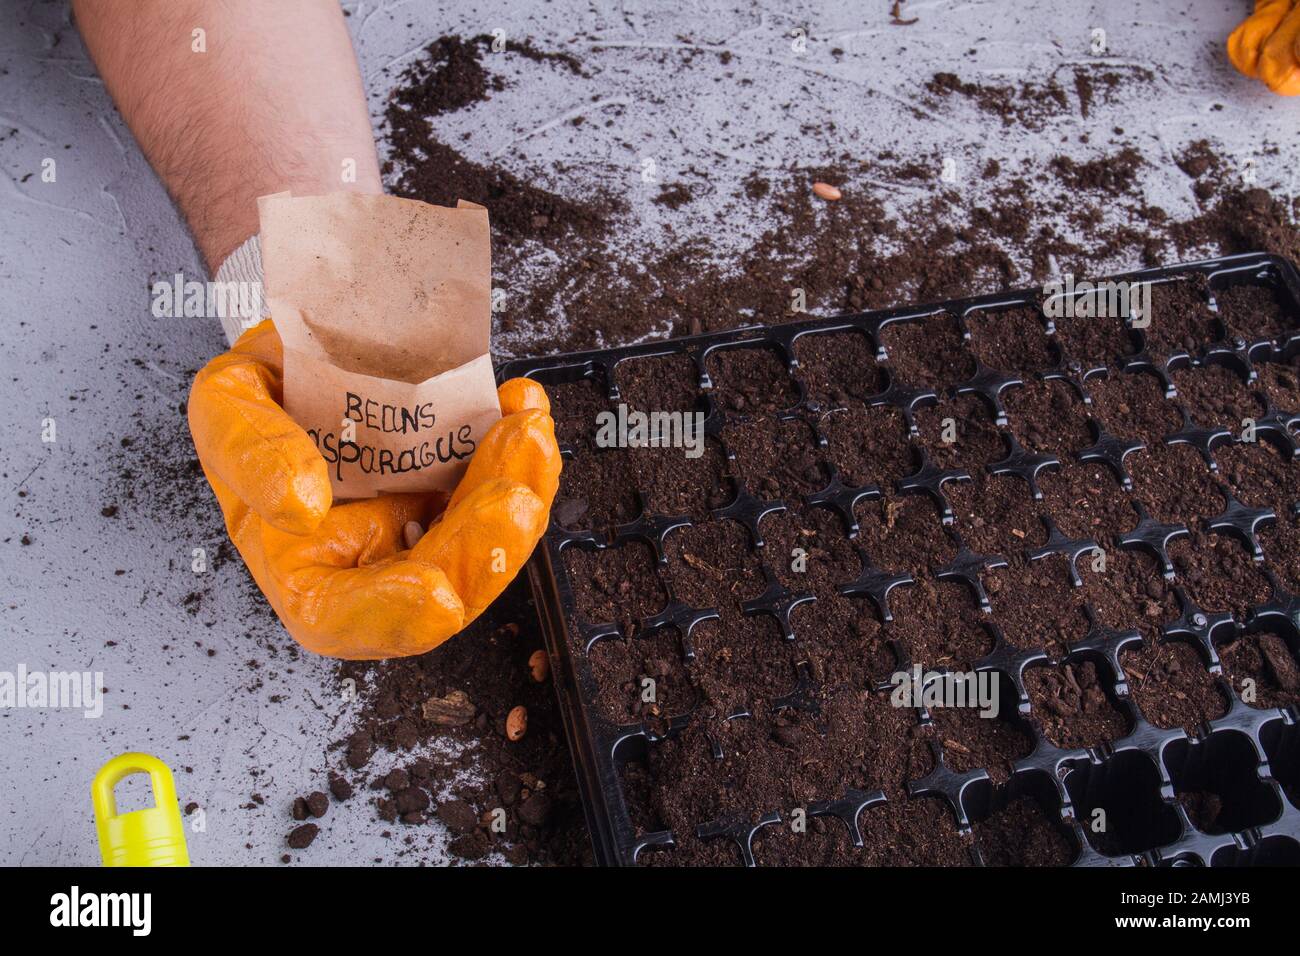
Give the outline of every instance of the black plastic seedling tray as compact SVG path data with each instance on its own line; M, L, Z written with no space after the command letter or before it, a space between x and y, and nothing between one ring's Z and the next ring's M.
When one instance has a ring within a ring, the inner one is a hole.
M1032 736L1032 752L1012 763L1006 784L994 788L985 769L954 771L936 747L934 770L907 785L909 797L940 796L961 833L1008 800L1026 794L1041 804L1073 845L1073 865L1244 865L1300 862L1300 714L1295 706L1265 708L1248 704L1224 676L1218 651L1235 636L1265 631L1280 636L1293 655L1300 654L1300 602L1257 546L1257 531L1300 512L1300 502L1290 500L1291 515L1247 506L1229 495L1223 513L1205 519L1205 528L1239 541L1260 562L1274 588L1270 599L1237 616L1198 609L1180 586L1165 547L1190 529L1154 520L1135 499L1133 527L1112 544L1152 555L1179 599L1180 618L1162 623L1159 640L1190 644L1229 702L1225 714L1192 730L1159 728L1148 721L1131 692L1121 653L1143 640L1136 631L1111 631L1094 620L1090 634L1054 657L1042 649L1016 648L1002 638L990 613L995 649L974 663L976 671L994 671L1017 703L1022 724ZM726 452L723 425L732 411L718 403L707 360L721 349L773 349L783 362L799 399L774 417L813 420L821 409L802 378L794 343L805 336L856 330L867 337L880 361L888 358L881 333L900 323L920 323L943 314L957 318L969 348L967 316L1034 307L1050 343L1055 366L1027 375L974 362L976 374L952 391L980 397L996 418L1008 454L987 467L991 473L1019 475L1036 491L1036 479L1062 463L1059 456L1030 453L1006 430L1003 398L1031 378L1068 381L1087 403L1090 385L1109 374L1150 372L1174 395L1171 374L1182 368L1221 365L1252 385L1266 363L1290 363L1300 352L1300 279L1291 263L1274 255L1248 254L1112 276L1113 280L1162 284L1193 279L1213 314L1221 290L1249 285L1268 287L1283 305L1289 327L1266 337L1232 337L1222 323L1212 324L1201 340L1155 352L1140 329L1125 327L1125 354L1111 356L1108 370L1071 357L1042 311L1042 290L1034 289L766 327L754 327L598 351L510 361L497 371L500 379L526 375L549 387L591 379L611 404L620 398L614 369L624 361L660 356L687 356L694 365L706 436ZM595 704L599 691L588 652L600 639L641 637L667 627L686 637L715 612L688 606L666 586L667 605L627 626L581 618L565 556L570 548L604 550L635 542L651 546L662 570L669 560L664 541L692 518L643 510L638 518L574 530L554 518L528 569L597 860L604 865L632 865L642 853L673 845L679 835L663 830L643 833L632 823L621 770L691 722L692 713L618 724ZM1119 739L1094 747L1060 748L1041 733L1024 679L1029 668L1089 660L1131 730ZM744 524L761 559L761 520L789 505L825 508L842 518L845 536L857 537L854 506L865 499L920 494L947 510L946 484L963 478L920 457L914 473L896 476L893 487L849 486L834 467L828 484L797 502L768 500L755 492L755 476L734 473L727 504L711 512ZM752 844L763 827L783 825L782 808L762 806L729 820L699 820L693 838L735 841L735 861L753 865ZM1244 824L1225 834L1198 831L1176 793L1210 784L1234 807L1229 817ZM861 614L886 614L890 589L911 583L909 575L888 576L863 552L863 573L840 592L861 600ZM1296 469L1299 393L1291 410L1270 399L1256 426L1259 440L1269 442ZM805 807L809 816L837 817L861 846L860 816L885 799L883 794L850 789ZM865 400L868 406L892 405L907 419L937 399L934 390L897 379L886 362L882 389ZM1092 446L1074 451L1075 460L1103 463L1129 491L1125 458L1141 444L1096 428ZM745 612L776 617L787 639L796 640L790 612L809 597L786 590L766 571L768 590L748 601ZM1212 469L1216 451L1241 440L1226 430L1200 427L1184 413L1184 426L1163 441L1192 445ZM962 547L954 561L935 574L970 585L987 610L981 575L996 562ZM1120 851L1101 852L1086 828L1096 806L1111 814ZM1064 554L1070 567L1094 542L1071 540L1052 527L1046 546L1027 558ZM579 454L622 455L625 450L561 442L567 468ZM972 863L985 862L972 847Z

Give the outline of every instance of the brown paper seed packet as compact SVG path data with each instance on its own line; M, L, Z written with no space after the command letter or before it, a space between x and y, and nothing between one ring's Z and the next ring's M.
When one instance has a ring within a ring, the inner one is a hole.
M455 209L390 196L343 193L303 197L282 193L259 198L266 301L284 347L284 408L310 434L328 465L336 499L365 498L381 493L449 491L458 483L477 444L500 415L489 349L491 314L491 265L488 214L483 207L462 201Z

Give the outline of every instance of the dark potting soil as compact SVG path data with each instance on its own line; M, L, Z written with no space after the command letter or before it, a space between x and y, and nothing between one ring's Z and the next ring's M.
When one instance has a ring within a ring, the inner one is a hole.
M1030 380L1022 387L1011 389L1004 398L1007 418L1012 431L1022 446L1031 451L1055 456L1062 461L1069 461L1079 452L1093 443L1087 406L1074 388L1061 380Z
M1262 570L1239 540L1223 535L1198 530L1169 544L1169 555L1175 571L1175 582L1183 584L1190 598L1204 611L1229 611L1237 621L1244 622L1252 608L1265 602L1271 594L1271 588Z
M867 809L858 817L864 840L863 865L876 866L937 866L952 867L973 865L970 850L973 842L972 837L959 831L953 819L951 810L940 798L922 797L903 801L890 801Z
M639 723L644 718L668 718L689 713L697 702L696 693L686 674L679 634L673 629L661 629L626 639L602 639L593 646L590 655L598 687L598 702L608 719L616 725Z
M1291 459L1268 441L1262 439L1256 442L1231 444L1217 448L1214 454L1221 476L1228 481L1235 498L1249 507L1271 509L1279 522L1286 523L1294 504L1300 501L1300 478L1296 475ZM1288 571L1287 565L1294 563L1287 554L1275 554L1274 570Z
M1229 337L1240 337L1248 343L1266 339L1276 339L1283 334L1296 328L1298 317L1291 312L1272 288L1257 286L1235 286L1217 292L1215 296L1220 315L1228 330Z
M1295 409L1288 407L1287 403L1294 402L1296 397L1297 365L1297 357L1293 357L1289 364L1269 364L1257 369L1259 375L1256 385L1267 400L1282 413L1295 414Z
M901 412L889 406L864 407L855 404L828 409L819 416L816 425L828 442L824 457L835 463L845 484L856 487L872 484L885 487L893 476L908 473L914 466L914 452L908 440L908 428Z
M1086 385L1095 418L1108 434L1130 441L1140 442L1152 448L1163 443L1165 437L1177 431L1182 426L1182 418L1176 403L1167 400L1164 386L1156 375L1143 372L1112 372L1106 376L1089 378Z
M734 456L735 474L749 492L763 500L778 501L796 501L825 487L829 483L830 475L822 450L817 447L815 433L808 423L799 419L780 420L764 417L730 421L723 427L722 440Z
M737 186L740 204L771 203L769 228L751 247L716 267L688 243L618 255L609 242L626 213L620 201L559 168L540 178L469 160L440 139L434 117L467 108L501 89L481 39L442 38L398 82L385 116L391 158L384 172L394 193L445 205L463 197L491 208L496 283L511 288L511 307L499 319L501 331L542 330L545 349L566 350L631 341L665 329L681 334L790 319L790 287L806 290L810 310L834 314L1033 284L1060 270L1082 276L1139 248L1147 265L1189 250L1300 252L1288 205L1261 189L1245 189L1205 142L1183 152L1178 174L1191 177L1202 211L1175 222L1147 206L1138 179L1142 163L1123 151L1094 163L1060 162L1048 174L1072 188L1058 203L1029 199L1021 169L994 161L982 173L993 194L974 200L943 190L896 218L872 189L855 188L830 207L810 196L804 168L755 173ZM903 784L929 772L932 727L889 705L859 707L848 689L870 687L897 666L890 639L927 648L933 642L882 624L874 601L815 589L818 602L794 610L795 642L784 641L772 615L741 613L740 604L764 590L761 564L741 526L708 517L735 494L733 474L767 465L759 452L713 448L696 462L635 464L633 455L591 447L594 415L614 407L600 383L552 390L561 440L576 449L565 467L554 516L564 528L603 529L634 519L643 504L630 490L649 472L663 477L651 508L705 522L668 535L669 564L656 570L676 598L721 612L691 634L696 707L724 715L748 701L768 741L802 739L820 751L823 726L765 711L763 701L788 692L804 666L836 687L825 710L850 714L858 730L833 742L837 758L862 751L859 771L834 778L887 789L889 803L862 811L866 850L847 849L834 819L813 820L804 835L789 828L790 804L826 781L819 779L755 804L785 811L782 826L761 828L754 850L761 863L805 861L964 863L967 844L940 800L907 800ZM1069 441L1039 425L1044 447L1059 448L1064 467L1039 473L1044 499L1036 503L1021 478L984 475L996 432L956 403L917 415L920 439L910 439L897 409L865 406L890 369L906 386L945 389L969 378L974 355L1009 372L1041 370L1043 339L1024 314L1018 336L1000 335L994 318L970 317L971 351L964 348L950 318L889 331L887 361L852 336L808 336L796 342L797 373L821 417L813 424L829 444L810 455L809 465L833 465L847 484L878 483L886 498L858 504L861 546L873 564L927 579L956 552L929 497L896 495L895 481L916 469L921 446L943 467L967 467L975 480L944 485L961 538L978 553L1008 553L1012 566L983 574L997 620L1011 642L1060 655L1087 630L1061 558L1026 563L1022 551L1045 542L1044 514L1070 536L1089 535L1107 543L1133 523L1128 497L1106 466L1073 462L1079 409L1059 408ZM405 788L369 790L381 830L413 856L427 843L420 820L454 821L452 851L470 860L498 851L514 862L583 862L591 858L551 688L531 681L526 661L542 642L522 578L467 632L420 659L340 666L365 689L353 734L336 744L338 785L368 791L366 769L377 750L394 753L409 775ZM1137 350L1121 322L1057 318L1054 348L1063 361L1109 370L1088 380L1095 415L1111 433L1155 446L1182 421L1153 374L1121 374L1116 360ZM938 110L965 100L1010 126L1033 129L1043 118L1089 107L1122 86L1151 83L1149 71L1077 70L1073 86L991 88L945 76L929 91ZM711 364L724 414L762 418L799 398L783 365L734 369ZM615 370L622 401L639 408L676 409L699 397L692 369L646 359ZM701 810L686 797L678 806L677 847L645 861L735 863L734 845L695 837ZM1275 333L1281 322L1264 295L1217 292L1219 317L1246 338ZM1216 449L1228 483L1255 497L1290 495L1247 450ZM667 823L653 808L665 799L645 762L637 788L633 763L624 772L637 825L648 831ZM1299 409L1294 364L1260 366L1260 387L1281 408ZM1278 679L1254 635L1224 658L1263 686ZM670 650L625 637L623 667L637 686ZM1288 524L1260 532L1271 567L1285 552L1294 583L1298 533ZM873 156L870 175L910 182L935 174L907 157ZM509 43L506 54L579 77L585 68L571 56ZM467 722L449 725L422 716L426 703L464 691ZM510 282L541 248L559 254L563 266L521 288ZM1045 396L1029 374L1024 396L1011 405L1013 430L1031 425ZM505 714L520 703L529 709L528 733L519 742L505 740ZM593 585L588 604L630 627L634 618ZM803 466L781 477L795 510L812 471ZM505 835L468 820L504 806L509 821ZM414 757L411 751L442 742L461 748L461 757ZM1156 315L1168 304L1196 330L1206 318L1156 294ZM764 748L748 767L765 779L782 763ZM950 449L935 438L947 416L959 421L959 441ZM676 193L660 207L687 217L695 204ZM1059 218L1086 237L1082 244L1064 238L1051 223ZM1097 214L1103 205L1130 213L1119 226ZM1230 607L1242 612L1258 592L1246 587ZM680 766L714 767L696 752ZM656 602L634 581L639 607ZM721 401L728 386L747 408ZM1163 504L1151 479L1149 508ZM1098 199L1080 204L1077 188Z
M1133 356L1137 352L1133 334L1117 319L1082 316L1061 316L1053 319L1063 366L1081 373L1116 366L1126 358Z
M1037 801L1027 796L1014 799L985 819L974 824L975 841L985 864L989 866L1066 866L1077 856L1077 850L1063 833L1059 823L1052 820Z
M1008 718L1005 712L995 717L983 717L975 710L968 708L935 708L932 712L936 738L941 747L945 763L949 768L959 773L980 769L986 770L993 784L1000 785L1009 780L1012 762L1031 754L1033 747L1032 736L1016 717Z
M972 351L986 365L998 370L1015 370L1027 373L1043 372L1057 365L1058 357L1047 332L1046 321L1040 311L1024 308L1017 308L998 312L977 312L967 315L964 320L969 332Z
M1213 517L1224 510L1224 499L1213 474L1198 454L1188 445L1153 444L1127 457L1126 462L1132 481L1134 499L1143 504L1152 518L1159 522L1182 525L1189 529L1199 527L1201 519ZM1130 526L1137 526L1138 516L1135 512Z
M717 401L730 418L783 411L797 403L799 395L795 381L788 373L778 353L768 348L741 348L724 349L709 356L707 367L715 386L715 394Z
M1061 664L1057 667L1033 667L1025 673L1025 684L1038 725L1049 741L1062 749L1097 746L1120 739L1132 729L1128 718L1115 704L1109 695L1096 665L1090 661Z
M885 380L870 340L858 331L833 333L801 336L795 343L794 349L801 377L808 389L808 399L822 409L839 408L849 401L864 402L884 390Z
M637 542L630 542L619 548L595 550L575 547L567 551L567 570L572 581L579 614L589 624L616 624L623 635L630 636L640 631L642 619L662 609L667 601L666 593L658 579L654 552L648 545Z
M1218 649L1224 673L1235 690L1254 706L1267 708L1293 706L1300 702L1300 667L1297 663L1297 649L1277 633L1264 632L1257 634L1240 635L1220 645Z
M974 395L943 395L935 403L917 411L914 416L917 429L917 445L926 452L931 463L941 469L964 469L973 474L984 473L987 466L1005 458L1008 450L1004 434L997 427L992 411L984 400Z
M1193 646L1180 641L1155 641L1145 643L1140 649L1123 653L1120 661L1131 692L1139 710L1153 725L1164 729L1181 727L1190 733L1207 722L1224 716L1230 704Z
M921 319L890 324L883 329L881 338L888 357L887 364L894 372L898 382L913 388L950 388L969 380L975 372L974 356L966 344L960 323L956 316L945 313Z
M1277 522L1262 529L1259 534L1260 543L1268 565L1278 576L1282 587L1290 593L1300 593L1300 515L1289 516L1284 512L1279 515Z
M1222 322L1209 306L1210 293L1206 281L1197 277L1152 286L1150 324L1143 332L1148 350L1159 360L1164 361L1177 354L1194 354L1208 344L1222 340Z
M1176 401L1187 413L1197 426L1222 429L1232 435L1241 435L1248 419L1253 421L1263 413L1264 409L1254 395L1254 390L1239 373L1220 365L1204 365L1199 367L1175 370L1171 375L1177 394Z
M698 375L694 363L685 355L669 355L626 360L616 366L614 376L621 400L630 408L646 412L655 411L700 411L702 394L699 388Z
M968 671L974 663L993 651L994 637L984 626L984 618L969 589L960 583L934 580L928 573L913 585L896 589L890 596L890 606L895 619L885 625L885 634L898 640L912 664L920 664L928 670L946 669Z

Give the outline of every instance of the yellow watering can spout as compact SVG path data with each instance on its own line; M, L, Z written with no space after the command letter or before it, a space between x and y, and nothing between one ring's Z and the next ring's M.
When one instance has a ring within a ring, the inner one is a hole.
M96 774L91 787L96 824L103 865L109 867L138 866L189 866L189 860L185 834L171 771L161 760L147 754L134 752L120 755L108 761ZM118 815L114 790L125 777L146 772L151 778L154 806Z

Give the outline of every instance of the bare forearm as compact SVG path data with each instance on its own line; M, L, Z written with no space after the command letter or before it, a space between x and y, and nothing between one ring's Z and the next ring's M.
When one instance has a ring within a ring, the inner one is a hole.
M378 193L381 186L372 132L354 52L337 0L73 0L78 27L109 91L148 159L184 213L203 256L212 268L257 229L257 196L287 189L307 195L347 189Z

